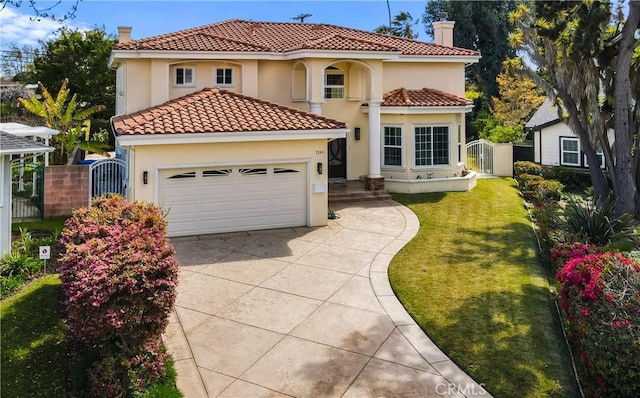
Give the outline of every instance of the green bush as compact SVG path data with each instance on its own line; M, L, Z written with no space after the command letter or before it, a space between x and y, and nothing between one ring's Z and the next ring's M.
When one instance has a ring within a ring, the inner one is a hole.
M542 176L535 174L523 173L518 176L518 181L520 188L523 192L531 190L533 184L545 180Z
M0 276L0 296L4 297L16 291L26 283L26 278L21 274L12 274L7 276Z
M564 236L561 227L561 221L559 215L560 208L557 202L549 201L551 202L538 202L531 206L530 210L533 220L537 227L538 238L541 246L542 253L549 253L553 247L564 242ZM547 258L543 256L542 259L544 263L548 263Z
M536 163L528 161L518 161L514 163L514 174L517 180L519 179L520 175L524 174L528 174L542 176L543 172L542 166Z
M568 242L582 242L604 247L612 247L625 250L636 249L640 244L640 238L634 230L634 217L628 213L617 218L613 217L614 202L610 200L601 205L597 205L590 201L582 202L570 197L563 212L564 218L564 228Z
M3 297L16 291L24 285L26 281L42 272L43 268L43 264L41 260L19 252L13 251L0 259L0 283L1 285L0 292Z
M567 327L568 336L577 353L577 361L582 381L588 396L601 397L637 397L640 390L640 301L640 264L620 254L605 253L579 257L566 263L557 276L561 284L560 303Z
M591 186L591 179L589 174L584 172L580 172L564 166L552 166L552 167L544 169L543 174L545 178L556 180L563 184L567 189L573 192L581 192Z
M556 201L560 200L564 186L560 182L553 180L547 180L540 176L534 174L522 173L519 178L519 185L525 199L533 204L544 203L551 201Z

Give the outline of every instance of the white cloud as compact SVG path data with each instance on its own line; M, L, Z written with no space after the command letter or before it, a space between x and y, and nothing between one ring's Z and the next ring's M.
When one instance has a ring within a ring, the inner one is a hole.
M77 27L65 25L57 21L46 19L35 20L29 15L21 13L19 10L6 6L0 12L0 46L3 48L12 44L23 45L38 46L38 40L47 40L53 38L61 27L68 26L73 29Z

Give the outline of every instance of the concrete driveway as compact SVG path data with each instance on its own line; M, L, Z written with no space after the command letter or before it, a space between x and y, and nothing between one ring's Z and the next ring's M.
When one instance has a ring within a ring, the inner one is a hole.
M320 228L296 228L172 239L181 267L177 301L164 339L175 360L178 373L178 386L187 397L374 397L489 396L482 388L463 372L429 340L394 296L387 277L387 268L392 257L418 232L419 222L410 210L392 201L382 201L333 206L341 217Z

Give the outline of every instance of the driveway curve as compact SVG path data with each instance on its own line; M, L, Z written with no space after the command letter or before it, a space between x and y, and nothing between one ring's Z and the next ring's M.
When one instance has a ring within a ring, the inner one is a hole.
M333 207L340 217L322 228L295 228L179 238L172 239L181 266L177 300L164 337L169 351L173 356L178 374L178 386L187 398L222 397L455 397L490 396L484 389L456 366L419 328L394 295L388 280L387 269L392 257L418 232L419 220L409 209L393 201L348 203Z

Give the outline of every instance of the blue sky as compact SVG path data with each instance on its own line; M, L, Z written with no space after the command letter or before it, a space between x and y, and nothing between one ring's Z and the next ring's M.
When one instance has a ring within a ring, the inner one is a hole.
M133 26L132 37L137 39L235 18L261 21L294 22L291 18L304 13L313 14L304 22L335 24L370 31L380 25L388 23L387 5L385 0L313 1L246 1L242 0L230 1L205 0L197 1L127 1L85 0L79 3L76 18L62 23L73 28L85 29L95 26L104 27L107 32L115 34L118 26ZM28 6L28 1L23 1L23 5L19 8L8 6L0 12L0 44L3 48L14 43L20 45L25 44L36 46L38 40L48 40L61 25L54 21L46 20L36 21L32 20L33 12ZM420 20L426 6L427 0L403 1L390 0L392 17L402 11L408 11L416 20ZM57 14L63 14L73 2L65 0L53 10ZM431 40L424 32L424 25L420 22L416 27L420 40ZM38 5L46 6L54 3L37 0Z

